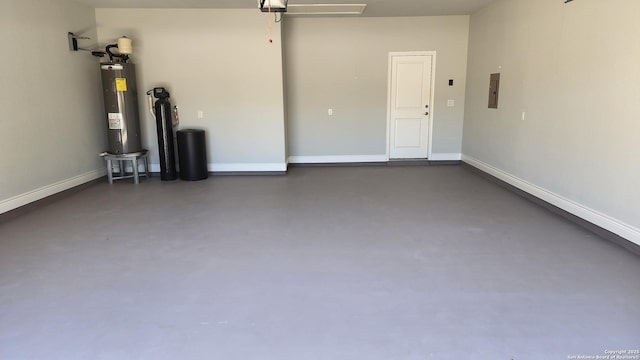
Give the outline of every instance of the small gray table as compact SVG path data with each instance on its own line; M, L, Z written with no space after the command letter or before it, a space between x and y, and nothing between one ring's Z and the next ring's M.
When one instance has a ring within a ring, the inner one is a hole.
M142 151L133 153L123 154L113 154L106 152L99 154L107 161L107 169L108 183L113 185L113 180L127 179L132 178L134 179L134 184L139 184L138 160L143 160L144 168L144 177L150 178L148 162L148 150L142 150ZM134 172L128 176L125 169L126 161L130 161ZM113 162L118 161L120 172L114 177L113 168Z

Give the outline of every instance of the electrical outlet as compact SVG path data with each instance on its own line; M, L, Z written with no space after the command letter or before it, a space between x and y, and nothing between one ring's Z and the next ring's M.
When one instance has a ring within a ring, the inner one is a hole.
M199 119L203 119L204 117L204 115L203 110L202 112L201 110L197 112L197 118Z
M327 113L329 117L330 116L333 116L333 109L328 109Z
M455 107L455 100L451 100L451 99L447 101L447 106L450 107Z

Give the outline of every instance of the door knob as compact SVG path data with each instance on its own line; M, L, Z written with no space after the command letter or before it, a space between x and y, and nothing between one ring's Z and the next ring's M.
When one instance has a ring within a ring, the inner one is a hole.
M429 112L425 112L425 115L428 116L429 114Z

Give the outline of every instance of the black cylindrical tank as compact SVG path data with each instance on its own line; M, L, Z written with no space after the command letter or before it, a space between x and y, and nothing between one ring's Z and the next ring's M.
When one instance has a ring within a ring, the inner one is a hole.
M169 93L165 91L166 94L155 93L158 99L155 103L155 110L158 141L158 147L160 162L160 170L161 180L167 181L177 179L174 144L171 102L169 100Z
M124 154L142 151L137 91L135 65L131 63L112 63L100 63L102 80L105 111L105 117L107 124L107 133L108 145L107 152L114 154Z
M205 131L197 129L186 129L177 131L177 136L180 171L180 178L184 180L193 181L208 179L208 171L206 149Z

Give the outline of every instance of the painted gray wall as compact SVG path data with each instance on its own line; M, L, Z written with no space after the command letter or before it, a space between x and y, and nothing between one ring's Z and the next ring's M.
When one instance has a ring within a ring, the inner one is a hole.
M96 38L94 10L70 0L49 1L27 0L3 0L0 4L0 43L3 49L0 94L2 109L0 122L0 209L5 209L4 205L13 198L78 177L89 180L102 174L105 165L98 155L104 149L105 139L98 61L87 53L69 51L66 33L70 31ZM82 41L81 45L92 46L92 41Z
M289 153L293 156L372 155L386 154L388 66L388 53L396 51L437 51L436 87L435 92L433 153L461 153L464 108L469 16L450 16L444 17L361 18L287 18L284 33L286 67ZM456 108L446 108L447 99L456 99ZM448 79L455 79L455 87L448 87ZM327 116L327 108L334 109L334 116Z
M613 1L581 0L567 4L554 0L500 0L471 17L469 63L463 153L560 196L636 228L640 228L640 100L640 2L636 0L617 0ZM487 109L489 75L494 72L502 72L500 109ZM521 120L522 111L526 111L526 120Z
M180 107L181 128L202 128L207 131L208 153L211 170L277 170L269 167L278 165L284 171L285 157L284 106L281 38L279 24L273 24L273 44L267 44L267 17L256 10L172 9L96 9L99 40L104 44L126 34L134 40L134 54L132 58L137 65L140 100L146 99L145 91L156 86L166 86L172 94L172 103ZM158 164L157 140L155 121L143 106L142 119L143 144L150 149L152 162ZM204 119L197 119L198 110L204 111Z

